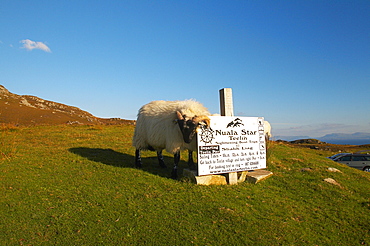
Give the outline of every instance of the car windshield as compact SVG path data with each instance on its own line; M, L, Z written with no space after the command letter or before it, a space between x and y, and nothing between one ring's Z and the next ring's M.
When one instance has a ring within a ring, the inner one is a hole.
M346 154L347 153L340 153L336 154L332 156L331 156L328 158L334 159Z

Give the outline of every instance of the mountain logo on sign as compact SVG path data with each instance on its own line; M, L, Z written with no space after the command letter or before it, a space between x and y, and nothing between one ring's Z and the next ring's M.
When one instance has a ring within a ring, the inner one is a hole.
M226 128L233 127L237 127L244 126L244 124L243 124L241 119L239 118L237 118L235 119L229 123L228 123Z

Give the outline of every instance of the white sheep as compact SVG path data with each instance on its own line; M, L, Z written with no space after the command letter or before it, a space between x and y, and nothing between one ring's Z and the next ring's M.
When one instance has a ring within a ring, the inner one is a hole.
M177 178L177 168L180 157L180 151L187 149L192 151L196 151L196 143L194 138L198 126L203 125L210 126L209 111L201 104L193 100L186 100L184 101L153 101L141 107L138 114L133 140L133 145L136 149L135 156L135 163L136 167L141 167L142 163L140 154L140 150L148 150L157 151L158 160L161 167L166 167L162 154L163 149L170 153L174 153L174 167L172 173L172 178Z
M269 122L265 120L264 123L264 131L266 140L268 140L272 137L271 130L271 126Z

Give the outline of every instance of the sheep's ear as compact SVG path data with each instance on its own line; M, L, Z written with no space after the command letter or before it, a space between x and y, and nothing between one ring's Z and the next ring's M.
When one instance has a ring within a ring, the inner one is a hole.
M178 111L176 112L177 116L177 119L180 120L184 120L184 118L180 112Z

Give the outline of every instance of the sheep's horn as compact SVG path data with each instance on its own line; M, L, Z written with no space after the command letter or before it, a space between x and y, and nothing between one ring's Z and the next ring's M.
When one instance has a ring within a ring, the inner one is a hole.
M201 122L204 123L208 126L210 126L210 121L209 117L205 116L197 116L193 117L192 121L196 124L201 124Z
M177 116L177 119L180 120L184 120L184 118L180 112L178 111L176 112Z

